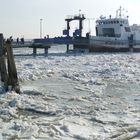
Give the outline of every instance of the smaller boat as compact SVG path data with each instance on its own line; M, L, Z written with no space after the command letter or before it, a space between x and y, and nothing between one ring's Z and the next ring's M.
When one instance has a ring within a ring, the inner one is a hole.
M99 17L101 18L96 21L96 36L90 36L89 39L89 51L100 52L122 52L133 51L137 52L140 51L140 26L139 26L136 24L135 24L131 26L129 24L128 16L124 17L122 17L122 12L123 10L121 6L116 12L116 17L114 18L112 18L111 14L108 18L101 16Z

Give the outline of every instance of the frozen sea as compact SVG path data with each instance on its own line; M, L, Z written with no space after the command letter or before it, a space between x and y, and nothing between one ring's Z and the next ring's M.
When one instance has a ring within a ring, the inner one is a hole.
M0 140L131 140L140 140L140 53L75 53L65 54L65 47L54 47L49 50L49 57L39 56L35 57L29 56L15 56L15 60L21 89L22 93L20 95L15 93L14 91L10 91L7 93L0 93ZM33 51L24 49L15 49L14 54L23 53L30 53Z

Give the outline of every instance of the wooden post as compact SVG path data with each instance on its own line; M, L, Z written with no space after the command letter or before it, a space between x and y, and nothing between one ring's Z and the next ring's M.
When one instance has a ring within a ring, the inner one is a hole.
M3 40L3 34L0 33L0 55L1 57L4 53L4 47L3 42L4 38Z
M7 59L8 67L8 77L9 75L8 80L8 85L11 85L12 86L12 90L13 89L18 93L20 93L20 87L19 86L17 74L16 67L14 59L13 51L12 47L11 42L10 40L7 40L6 43Z
M0 34L0 68L1 78L1 82L5 83L4 84L4 87L5 91L8 91L8 77L6 69L6 66L4 52L4 46L3 39L4 41L3 36L3 34Z

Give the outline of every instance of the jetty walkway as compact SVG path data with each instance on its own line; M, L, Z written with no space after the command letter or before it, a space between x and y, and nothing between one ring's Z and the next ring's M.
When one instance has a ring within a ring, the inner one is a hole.
M75 38L71 37L57 37L53 38L39 39L34 39L31 41L25 41L23 45L23 43L19 43L13 42L12 46L14 47L12 48L24 48L29 49L27 48L33 49L33 51L32 55L36 56L37 54L37 49L44 49L44 55L47 56L48 54L48 49L52 47L50 46L61 45L66 45L67 48L67 52L78 50L79 51L83 51L88 50L89 43L89 39L86 37L79 37ZM73 50L70 50L69 45L73 45Z

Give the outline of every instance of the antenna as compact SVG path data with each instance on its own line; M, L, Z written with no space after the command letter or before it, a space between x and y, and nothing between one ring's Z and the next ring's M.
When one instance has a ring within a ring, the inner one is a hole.
M124 9L122 9L121 5L120 7L117 11L116 9L116 18L119 18L117 17L121 18L123 18L121 17L125 15L122 15L122 11L124 11L129 12L123 8Z
M79 15L81 15L81 9L79 9Z
M119 14L119 18L121 18L122 14L122 7L120 5Z

